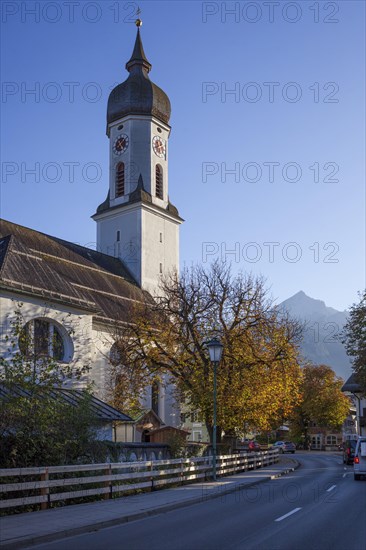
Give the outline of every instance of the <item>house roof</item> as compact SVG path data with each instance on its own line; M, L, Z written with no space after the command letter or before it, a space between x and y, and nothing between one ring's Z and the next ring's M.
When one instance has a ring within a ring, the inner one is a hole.
M360 384L357 382L355 373L353 373L347 380L343 386L342 387L341 391L344 392L356 393L360 393L362 392Z
M149 295L140 288L124 264L117 258L96 251L4 220L0 220L0 287L9 290L86 310L94 315L99 320L129 322L129 309L133 303L145 301Z
M190 434L191 432L187 430L178 428L171 426L162 426L162 427L151 430L150 433L151 434L159 433L164 432L173 432L179 435L186 436Z
M148 420L152 417L161 425L165 425L163 421L153 409L145 409L143 410L133 417L133 421L137 424L140 424Z
M92 395L90 403L92 413L93 413L99 421L119 421L130 422L132 418ZM85 392L83 390L73 389L55 389L51 390L46 390L44 394L55 398L59 397L66 403L75 407L77 407L85 396ZM6 386L0 384L0 399L5 399L10 396L17 397L28 397L31 395L30 391L19 386L13 386L10 391Z

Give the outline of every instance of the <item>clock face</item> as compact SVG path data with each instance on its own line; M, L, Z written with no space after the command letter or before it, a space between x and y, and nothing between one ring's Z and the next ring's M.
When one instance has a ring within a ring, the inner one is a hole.
M159 136L154 136L153 141L153 149L156 155L160 158L165 158L166 154L166 143L164 139Z
M114 154L119 155L123 153L127 150L129 142L129 137L125 134L120 134L115 140L113 146L113 150Z

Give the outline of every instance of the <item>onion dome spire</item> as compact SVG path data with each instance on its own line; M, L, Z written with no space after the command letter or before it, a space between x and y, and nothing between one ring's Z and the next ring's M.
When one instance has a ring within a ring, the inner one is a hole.
M108 101L107 114L107 133L109 136L109 124L110 124L128 115L146 115L153 116L162 121L164 123L168 125L171 113L171 107L169 99L165 92L150 80L149 73L152 67L145 54L140 33L140 28L142 24L141 19L136 19L137 33L133 51L130 59L126 64L126 68L129 73L127 80L114 88L110 94Z
M136 20L137 30L137 34L135 42L134 49L132 55L130 59L126 64L126 69L131 73L132 68L136 66L140 67L144 69L149 73L152 67L152 66L147 59L144 50L141 38L140 31L140 27L142 23L140 19Z

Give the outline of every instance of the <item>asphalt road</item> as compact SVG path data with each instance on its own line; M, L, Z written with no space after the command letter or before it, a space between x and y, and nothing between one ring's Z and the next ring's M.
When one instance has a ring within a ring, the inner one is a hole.
M292 474L237 492L198 504L118 526L41 545L32 548L52 550L115 550L319 550L366 550L366 480L353 481L353 466L343 466L340 456L316 453L297 453L296 457L301 461L301 467Z

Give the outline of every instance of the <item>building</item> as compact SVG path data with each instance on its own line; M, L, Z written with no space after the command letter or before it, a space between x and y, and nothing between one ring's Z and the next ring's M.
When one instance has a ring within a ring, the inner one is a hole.
M210 439L208 431L201 413L198 411L193 411L188 405L183 405L180 415L180 427L184 430L189 431L189 441L197 443L209 443Z
M17 305L22 304L22 315L25 327L39 337L35 340L41 352L50 354L59 361L77 365L88 364L92 367L84 381L93 380L97 397L104 399L109 361L114 343L113 328L117 323L129 323L131 304L157 294L161 277L179 268L179 227L183 220L169 199L168 176L168 146L171 108L168 95L149 79L151 66L144 52L140 32L141 21L137 19L137 34L132 56L125 66L129 74L125 81L114 88L109 97L107 109L107 134L109 141L109 179L106 199L98 207L93 216L97 226L97 250L92 250L2 219L0 229L0 265L1 321L3 336L10 335L11 323ZM142 400L143 407L148 410L152 409L165 425L177 426L179 422L179 409L169 388L155 385L153 389L149 388ZM9 353L3 338L1 354Z
M354 404L354 408L355 432L359 435L366 436L366 395L362 391L360 384L357 382L355 373L353 373L347 380L343 386L341 391L350 396Z

